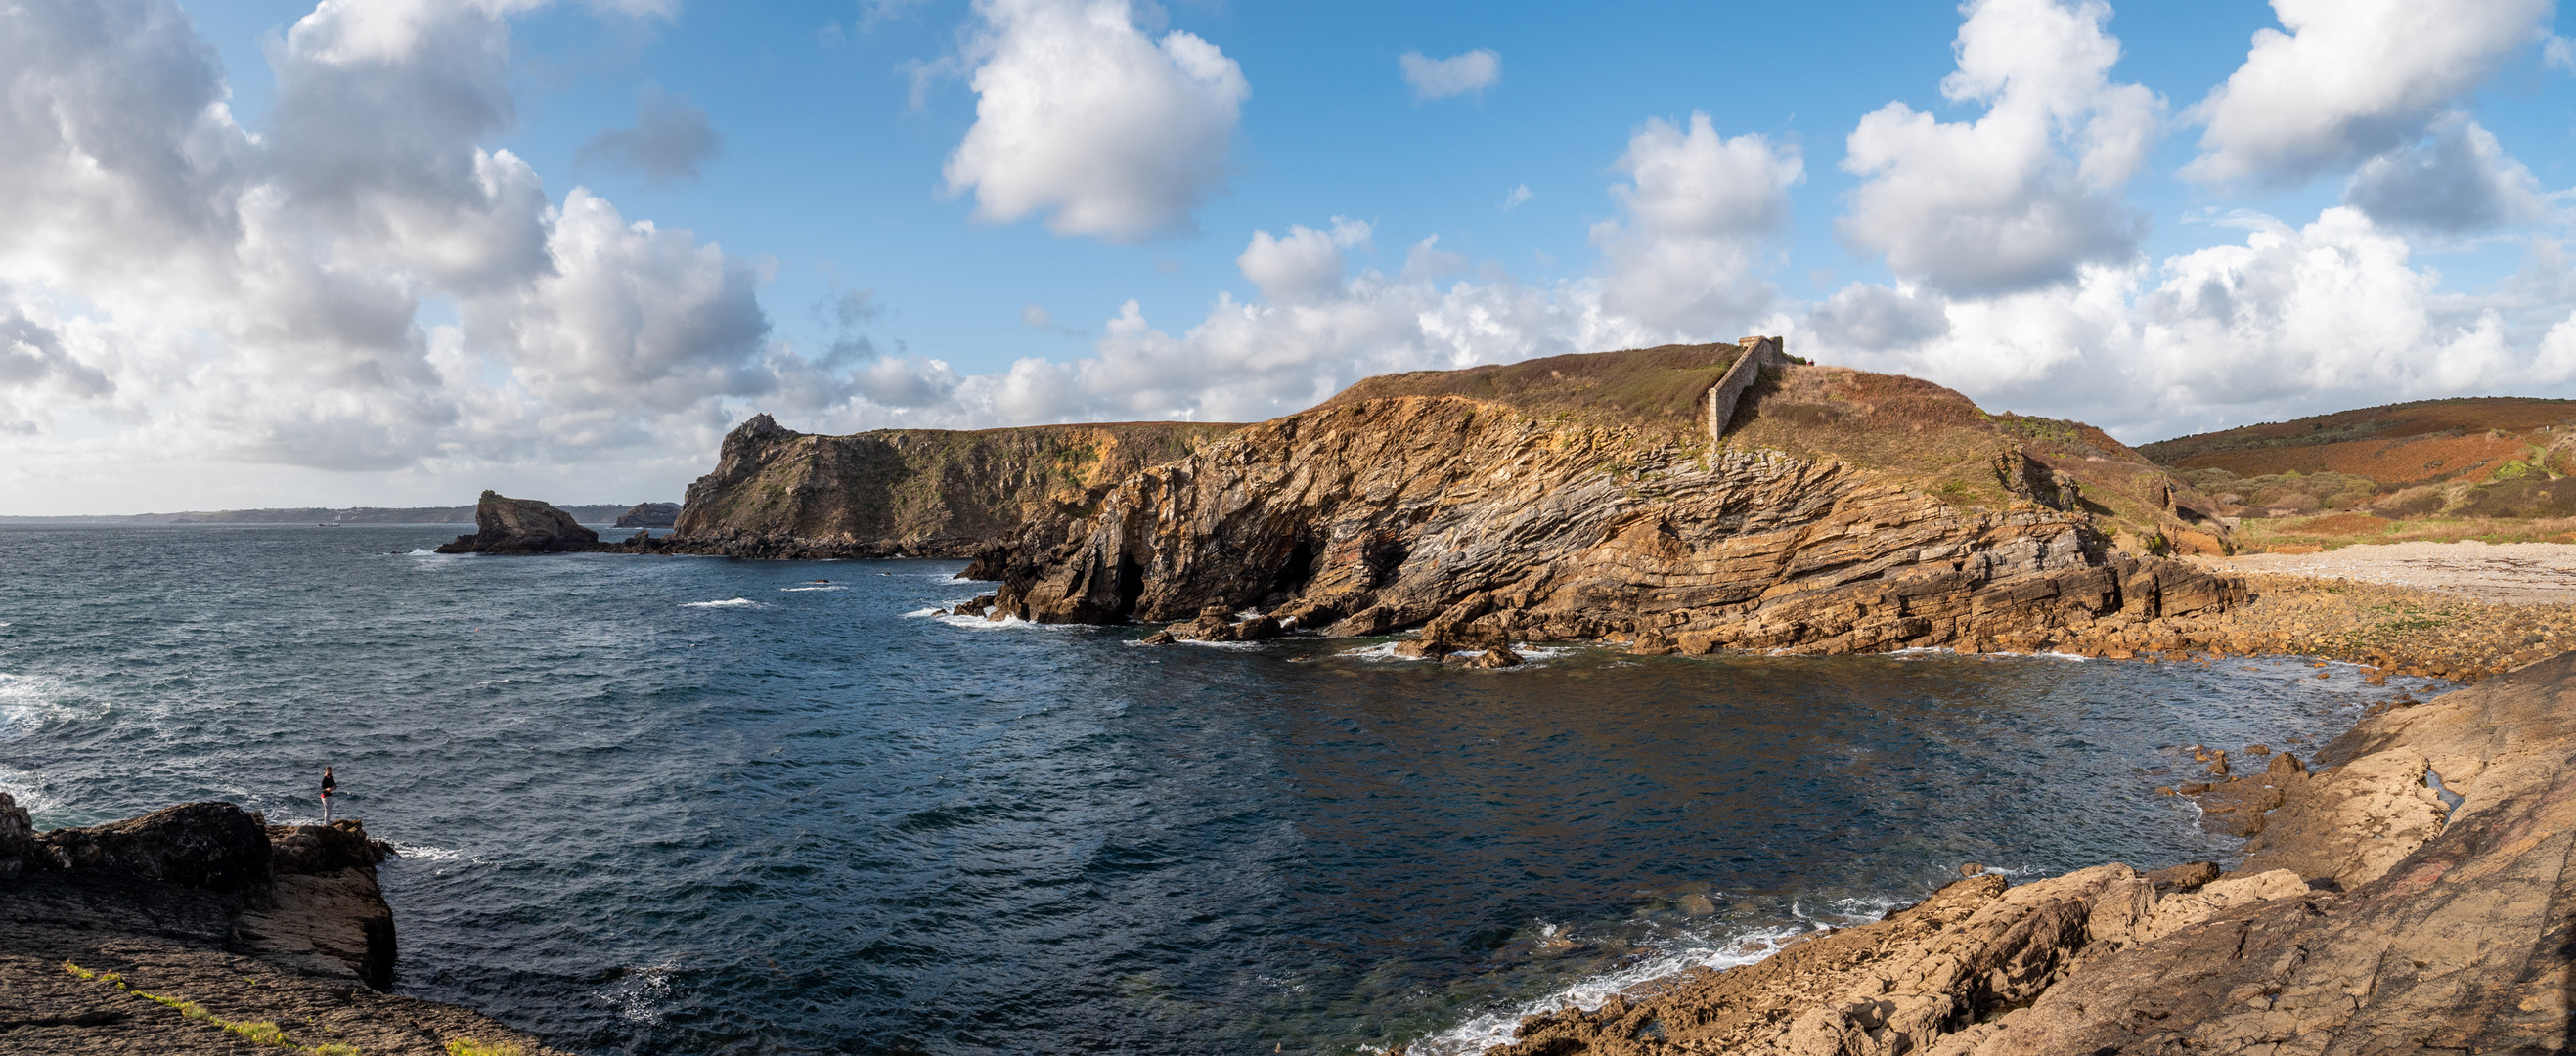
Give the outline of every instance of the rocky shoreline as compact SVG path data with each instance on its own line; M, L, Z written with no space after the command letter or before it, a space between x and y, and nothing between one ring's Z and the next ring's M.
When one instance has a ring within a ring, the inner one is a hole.
M560 1056L537 1040L470 1010L382 992L392 984L396 945L392 914L377 884L376 866L392 852L354 820L318 825L267 825L261 816L222 802L190 803L102 826L35 832L25 810L0 793L0 1016L0 1049L14 1052L152 1054L305 1052L323 1056L454 1056L463 1041L492 1056Z
M2207 864L2150 875L2113 863L2011 888L1995 875L1970 876L1875 924L1822 934L1748 967L1662 979L1596 1008L1529 1016L1492 1056L1645 1056L1678 1053L2012 1056L2067 1053L2282 1054L2560 1051L2568 1043L2571 946L2566 908L2576 897L2576 700L2576 654L2561 654L2433 701L2369 716L2323 749L2313 772L2294 761L2266 769L2258 835L2232 874Z

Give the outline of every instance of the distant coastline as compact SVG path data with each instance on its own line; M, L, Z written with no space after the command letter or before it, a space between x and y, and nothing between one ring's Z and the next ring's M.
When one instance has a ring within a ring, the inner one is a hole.
M0 524L287 524L473 524L476 518L474 504L446 507L382 508L377 507L327 508L290 508L83 516L0 516ZM612 523L638 504L586 504L558 506L582 523Z

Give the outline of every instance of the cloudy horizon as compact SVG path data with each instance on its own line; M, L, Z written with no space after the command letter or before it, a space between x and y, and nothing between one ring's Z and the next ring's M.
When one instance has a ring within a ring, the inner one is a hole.
M1303 409L1365 375L1772 333L1812 360L1929 377L1990 408L2088 420L2129 441L2444 395L2575 395L2576 47L2551 0L2432 6L2387 0L2145 5L2019 0L1882 10L1866 46L1837 37L1837 14L1608 8L1579 28L1473 8L1260 10L1099 0L833 0L746 13L676 0L23 1L0 9L0 398L0 515L114 514L255 506L457 506L487 487L569 503L676 500L734 423L760 410L807 432L1152 419L1250 421Z

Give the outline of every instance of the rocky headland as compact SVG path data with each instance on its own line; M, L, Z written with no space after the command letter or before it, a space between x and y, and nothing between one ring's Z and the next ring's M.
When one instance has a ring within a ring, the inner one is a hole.
M0 1011L0 1049L15 1052L153 1054L306 1052L321 1056L453 1056L455 1042L473 1042L489 1052L541 1056L553 1052L534 1039L466 1009L388 994L397 950L392 915L377 883L376 866L392 852L351 819L330 825L267 825L261 816L222 802L190 803L107 825L35 832L26 811L0 793Z
M1935 646L2038 648L2100 625L2147 626L2223 612L2245 600L2242 584L2164 555L2226 548L2206 497L2098 431L2072 423L1989 415L1955 392L1914 379L1797 363L1766 337L1731 345L1679 346L1369 379L1314 410L1247 427L1116 484L1087 518L1032 527L982 570L1002 577L990 615L1042 622L1174 621L1172 637L1254 638L1298 628L1349 637L1421 628L1417 650L1479 651L1521 640L1619 640L1644 653L1745 649L1829 653Z
M2255 818L2245 860L2228 874L2207 863L2149 874L2112 863L2014 887L1995 875L1971 875L1876 923L1819 935L1747 967L1668 978L1592 1009L1529 1016L1497 1056L1729 1053L1973 1056L2142 1053L2279 1054L2562 1051L2570 1039L2570 906L2576 887L2576 654L2562 654L2456 693L2369 717L2321 751L2313 766L2281 754L2238 785L2260 788L2241 802Z
M570 514L539 500L511 499L488 489L481 494L476 510L477 531L435 548L440 554L467 554L526 555L588 551L600 547L597 533L578 524Z
M670 536L620 544L628 552L780 559L915 557L974 558L1029 531L1056 532L1091 513L1102 492L1146 467L1184 457L1204 443L1240 427L1205 423L1122 423L1027 427L974 431L895 429L840 436L805 434L782 427L762 413L734 429L724 440L716 468L689 487Z

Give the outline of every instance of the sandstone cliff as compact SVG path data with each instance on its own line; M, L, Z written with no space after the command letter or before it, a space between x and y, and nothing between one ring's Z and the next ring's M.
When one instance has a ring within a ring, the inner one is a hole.
M598 547L598 534L576 522L570 514L539 500L507 498L487 489L481 496L476 509L477 533L458 536L453 542L439 546L435 551L444 554L473 553L519 555L586 551Z
M1817 937L1752 966L1667 980L1646 997L1524 1019L1513 1042L1488 1056L1642 1056L1683 1053L1987 1056L2138 1053L2277 1054L2561 1051L2569 1040L2570 906L2576 894L2576 654L2565 654L2432 702L2371 717L2328 747L2321 757L2341 764L2310 776L2287 764L2265 775L2281 794L2243 866L2222 880L2182 870L2150 875L2109 864L2009 889L1992 875L1963 880L1881 922Z
M1721 647L1833 652L1950 644L2032 647L2101 623L2136 624L2222 608L2242 598L2242 586L2148 554L2115 554L2120 543L2160 550L2189 530L2217 548L2221 529L2199 527L2197 494L2097 432L2053 440L1990 418L1956 393L1922 382L1782 361L1747 391L1726 434L1710 438L1707 395L1753 344L1686 346L1373 379L1313 410L1250 426L1108 489L1093 516L1052 537L1034 530L1011 552L993 613L1044 622L1207 619L1174 634L1259 636L1273 625L1229 625L1218 614L1258 607L1276 624L1361 636L1421 625L1433 644L1483 648L1511 640L1632 636L1639 650L1704 652Z
M716 469L690 486L672 537L627 545L646 552L719 554L764 558L928 556L972 557L1037 525L1058 526L1089 513L1103 490L1145 467L1186 456L1199 445L1237 426L1193 423L1117 423L966 431L897 429L842 436L811 435L784 429L766 414L754 416L726 437Z
M147 1054L266 1051L249 1038L308 1052L446 1056L456 1040L517 1045L529 1056L552 1052L524 1035L464 1009L379 993L392 985L395 952L394 920L377 884L376 867L391 851L350 819L328 826L275 826L226 802L191 803L96 827L34 832L24 810L0 793L0 1048L15 1052Z

